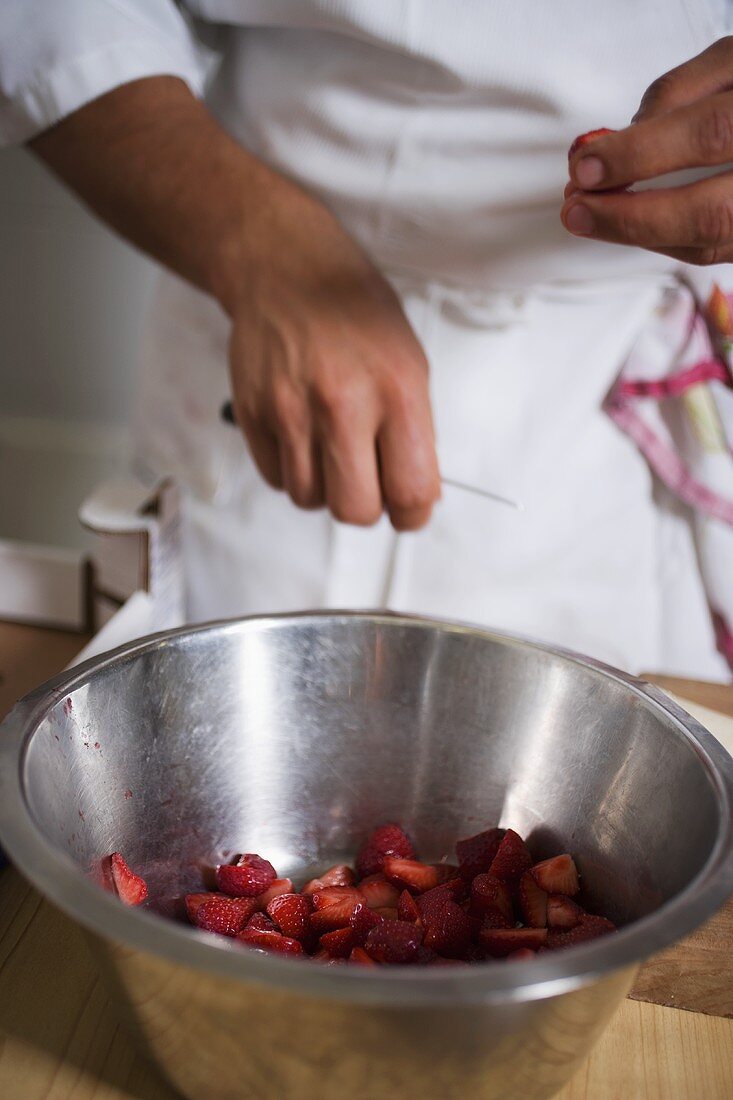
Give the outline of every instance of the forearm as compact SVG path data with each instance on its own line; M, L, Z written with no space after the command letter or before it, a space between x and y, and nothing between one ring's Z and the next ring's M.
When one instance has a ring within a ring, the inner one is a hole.
M232 140L180 79L160 76L125 84L80 109L30 142L30 147L89 207L124 237L186 279L215 296L227 311L232 312L246 274L245 253L266 235L266 224L273 204L307 197Z

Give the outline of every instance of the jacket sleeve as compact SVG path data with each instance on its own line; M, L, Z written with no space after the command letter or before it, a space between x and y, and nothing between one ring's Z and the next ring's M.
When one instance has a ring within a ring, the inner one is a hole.
M196 95L201 94L204 71L203 61L190 27L172 0L2 0L0 7L0 144L23 143L91 100L122 84L151 75L175 75L187 82Z

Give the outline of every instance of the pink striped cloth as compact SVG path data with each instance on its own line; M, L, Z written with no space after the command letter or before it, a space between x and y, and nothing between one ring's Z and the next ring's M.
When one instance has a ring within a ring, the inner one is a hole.
M722 290L711 273L694 270L683 275L665 292L658 310L637 339L605 403L606 411L641 450L655 474L693 510L696 546L718 646L733 671L733 295Z

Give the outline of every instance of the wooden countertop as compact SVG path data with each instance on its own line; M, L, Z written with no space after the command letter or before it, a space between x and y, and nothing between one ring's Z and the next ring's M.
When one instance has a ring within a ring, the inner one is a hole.
M0 1097L4 1100L176 1100L178 1094L133 1047L116 1020L77 927L38 895L13 868L0 872ZM682 944L650 961L640 974L631 997L624 1002L588 1060L556 1100L729 1100L733 1095L733 905L729 904L718 916ZM5 711L16 697L60 669L85 643L83 635L0 624L0 710ZM653 677L664 688L713 709L733 715L733 687Z

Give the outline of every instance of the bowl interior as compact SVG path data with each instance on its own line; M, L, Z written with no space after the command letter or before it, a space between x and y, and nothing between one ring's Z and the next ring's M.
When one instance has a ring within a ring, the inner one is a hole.
M703 867L717 839L720 809L715 783L703 757L672 718L620 680L566 657L505 637L419 621L333 615L240 622L172 636L86 675L71 693L59 699L32 735L24 761L24 788L31 812L46 837L87 872L100 874L101 859L116 849L148 880L156 907L172 911L183 892L202 888L210 866L244 850L262 853L285 875L306 876L310 868L350 857L374 824L396 819L408 829L425 858L452 857L455 839L496 823L513 827L527 837L536 858L569 849L579 862L587 899L619 922L644 915L683 889Z

